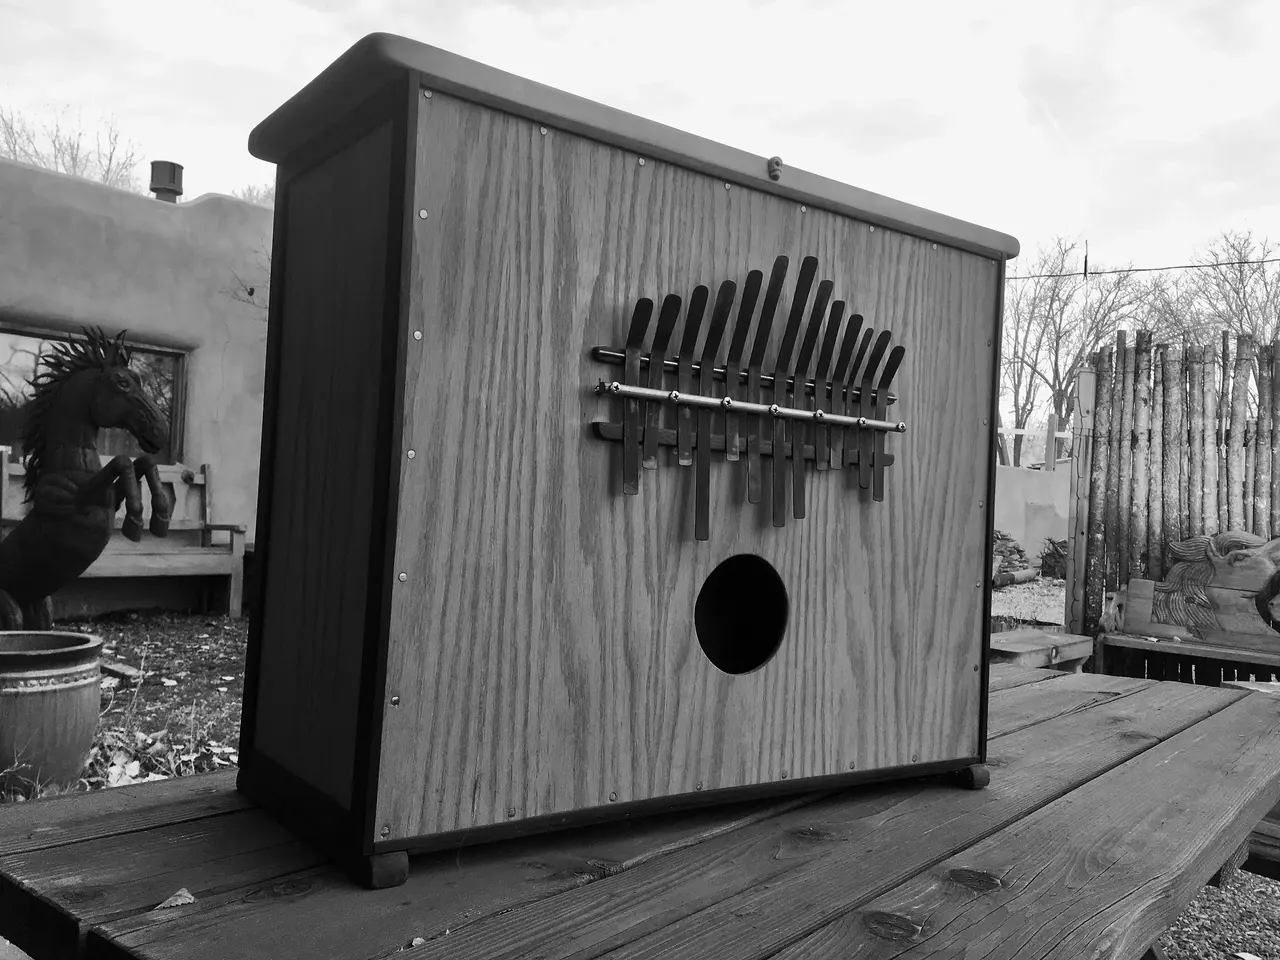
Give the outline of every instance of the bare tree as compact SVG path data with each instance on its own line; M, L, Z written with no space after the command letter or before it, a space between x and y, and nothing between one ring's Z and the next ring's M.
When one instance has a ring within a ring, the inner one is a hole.
M1092 354L1114 335L1120 323L1139 323L1145 315L1146 289L1134 273L1126 269L1084 275L1083 259L1077 245L1058 237L1048 248L1043 248L1007 283L1004 346L1005 388L1012 396L1016 427L1025 428L1039 405L1042 388L1045 402L1062 423L1073 415L1075 379ZM1022 435L1015 437L1014 464L1020 465ZM1046 457L1057 455L1054 451L1046 451Z
M0 156L23 163L99 182L112 187L141 193L145 190L133 174L141 159L136 145L124 139L114 119L105 120L93 133L87 133L78 121L68 122L65 110L38 124L11 107L0 109Z
M266 207L274 208L275 198L275 187L273 183L259 185L249 185L233 192L235 197L246 202Z
M1280 252L1267 238L1257 239L1248 231L1226 231L1217 238L1194 260L1198 267L1157 276L1152 285L1151 313L1162 334L1200 341L1219 336L1223 331L1252 337L1257 343L1270 343L1280 332L1280 263L1258 262L1280 258Z

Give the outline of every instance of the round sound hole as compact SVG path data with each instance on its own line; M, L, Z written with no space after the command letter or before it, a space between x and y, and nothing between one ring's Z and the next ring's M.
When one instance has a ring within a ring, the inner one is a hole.
M728 674L745 674L758 669L774 656L781 642L789 612L789 602L784 584L775 569L764 559L756 555L740 554L728 558L718 565L706 579L697 596L694 613L696 634L703 652L714 666Z

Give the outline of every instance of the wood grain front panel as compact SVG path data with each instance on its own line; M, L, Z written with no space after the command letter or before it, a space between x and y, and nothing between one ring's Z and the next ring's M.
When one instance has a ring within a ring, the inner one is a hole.
M428 213L415 224L410 326L424 337L406 340L404 444L419 455L402 459L396 570L408 574L392 598L387 695L401 698L385 715L376 825L390 826L390 840L655 797L969 757L979 752L984 557L999 267L986 259L811 209L615 149L436 93L420 112L414 206ZM765 368L771 370L800 259L812 253L852 310L908 348L892 413L911 427L887 441L896 458L882 504L858 490L850 472L807 472L808 518L774 528L768 503L746 503L745 463L712 462L710 541L693 538L693 474L664 449L658 470L642 472L639 497L621 495L621 448L592 436L591 421L620 418L621 403L592 393L596 380L621 376L588 355L594 345L622 346L635 299L690 291L769 268L780 253L793 262ZM739 552L761 555L777 570L788 592L791 613L777 656L752 674L722 674L703 656L692 621L698 590L718 563Z
M392 139L390 125L385 124L292 180L284 196L286 264L280 329L277 404L265 414L276 419L275 448L270 454L271 508L257 698L254 746L281 766L348 808L352 801L352 778L371 541L370 518L374 503L373 460L379 401Z

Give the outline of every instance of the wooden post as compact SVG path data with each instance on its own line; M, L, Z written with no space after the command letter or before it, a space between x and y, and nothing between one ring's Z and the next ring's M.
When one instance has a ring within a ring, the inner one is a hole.
M1149 445L1149 467L1147 542L1146 548L1148 577L1154 580L1163 579L1164 572L1162 539L1164 530L1163 512L1165 499L1164 486L1166 482L1164 467L1165 379L1164 373L1168 350L1162 343L1152 354L1152 376Z
M1254 514L1254 485L1256 420L1246 420L1244 425L1243 460L1243 493L1244 529L1249 532L1254 532L1255 519Z
M1064 619L1068 632L1083 636L1087 595L1087 580L1092 469L1097 391L1097 377L1094 367L1085 367L1077 374L1070 458L1069 541L1066 562L1066 606ZM1056 429L1056 418L1051 415L1050 422Z
M1204 349L1204 361L1202 365L1203 444L1200 456L1202 464L1203 514L1203 534L1214 535L1220 531L1219 512L1219 483L1218 418L1217 385L1218 351L1216 344L1210 343Z
M1130 578L1130 539L1132 516L1132 484L1134 417L1134 390L1137 344L1123 348L1122 393L1120 399L1120 426L1118 476L1118 503L1119 521L1117 531L1117 546L1119 562L1117 574L1119 584L1126 584Z
M1182 355L1178 346L1164 347L1163 366L1163 398L1164 402L1162 450L1163 454L1163 492L1162 521L1160 533L1161 557L1161 579L1167 572L1163 556L1166 544L1185 538L1181 526L1186 511L1181 480L1187 452L1186 433L1183 421L1183 400Z
M1271 537L1280 536L1280 447L1277 443L1277 432L1280 428L1280 370L1277 365L1280 364L1280 341L1272 341L1270 353L1270 430L1264 441L1270 458L1269 508Z
M1147 567L1147 548L1149 472L1149 443L1151 398L1150 379L1151 357L1151 334L1139 331L1135 352L1134 377L1133 431L1134 437L1131 473L1129 559L1129 571L1127 579L1135 577L1150 579Z
M1230 514L1229 510L1230 488L1227 473L1227 450L1231 403L1231 385L1230 346L1229 334L1224 331L1222 337L1222 343L1219 391L1216 400L1217 404L1216 461L1218 481L1218 530L1223 532L1230 530Z
M1231 382L1229 420L1226 436L1227 518L1227 529L1246 531L1249 527L1244 505L1246 472L1245 444L1246 437L1247 397L1249 378L1249 367L1252 357L1252 340L1241 335L1237 340ZM1227 358L1224 354L1224 371ZM1224 387L1224 400L1227 395Z
M1046 471L1054 471L1056 468L1058 420L1056 413L1049 412L1047 420L1044 463L1042 469Z
M1204 369L1204 347L1198 344L1193 344L1187 347L1186 358L1188 387L1186 409L1189 447L1188 466L1187 503L1189 518L1190 535L1199 536L1205 532L1204 455L1205 438L1203 373Z
M1108 499L1112 437L1113 349L1108 347L1099 352L1095 366L1096 400L1094 407L1094 434L1089 495L1088 526L1089 543L1086 558L1086 592L1083 613L1083 623L1079 633L1086 636L1096 636L1104 597L1113 569L1107 566L1115 552L1108 549L1106 538L1107 525L1111 514Z
M1272 369L1274 361L1274 344L1261 345L1257 365L1258 403L1258 418L1254 438L1254 532L1265 539L1271 539L1275 528L1272 522L1273 501L1272 496Z
M1120 500L1121 478L1120 469L1123 428L1123 413L1126 403L1123 369L1127 347L1125 330L1118 331L1111 376L1108 426L1110 453L1108 460L1104 498L1106 513L1105 519L1106 579L1107 589L1114 590L1121 584L1121 543L1127 529L1121 526L1121 509Z

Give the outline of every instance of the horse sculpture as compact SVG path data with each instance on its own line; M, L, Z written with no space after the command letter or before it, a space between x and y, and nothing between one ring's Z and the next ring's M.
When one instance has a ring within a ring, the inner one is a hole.
M23 427L26 501L32 508L0 544L0 630L47 630L52 628L51 595L81 575L99 557L110 539L116 513L122 501L127 509L121 532L135 543L142 538L142 504L140 480L145 480L151 495L150 533L158 537L167 537L172 504L162 486L153 455L169 441L166 419L144 392L139 376L129 368L131 353L123 341L124 333L111 340L99 329L85 329L83 339L58 344L38 359L38 373L29 383L34 392ZM102 466L97 445L99 430L125 428L146 454L133 460L121 454Z

